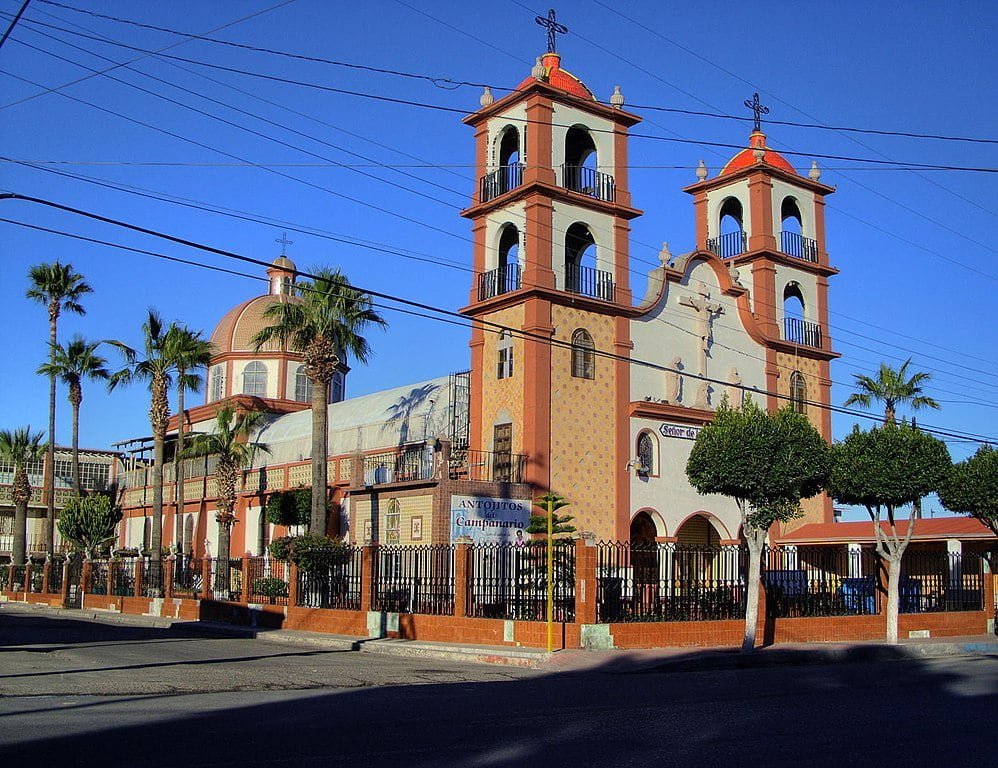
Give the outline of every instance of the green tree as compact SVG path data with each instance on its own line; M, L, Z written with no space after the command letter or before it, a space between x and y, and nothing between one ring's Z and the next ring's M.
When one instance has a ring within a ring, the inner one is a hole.
M954 465L951 471L938 490L940 501L949 510L974 517L991 530L994 534L998 536L998 451L990 446L981 446L974 456ZM991 552L992 566L996 565L995 558L998 557L998 552Z
M142 355L132 348L118 341L109 342L121 351L125 359L125 366L110 376L108 388L113 391L117 386L129 384L136 380L147 382L151 397L151 404L149 413L154 443L154 460L152 470L153 500L150 550L154 568L158 568L162 553L163 475L166 433L169 417L168 393L176 371L176 361L167 342L171 330L154 309L149 309L147 319L142 328L144 338Z
M873 523L877 552L888 564L887 637L890 642L898 642L899 584L901 560L914 532L921 513L919 502L926 495L939 489L951 470L950 458L945 445L940 441L904 423L899 426L889 421L882 427L863 432L857 426L846 439L832 448L832 460L828 483L828 491L840 503L861 505L866 508ZM906 531L902 535L897 524L896 513L899 508L912 503L912 511Z
M236 412L234 406L226 405L218 409L212 433L192 434L191 443L185 450L185 457L216 456L217 460L215 475L217 489L216 512L216 521L218 525L218 545L216 573L221 577L228 572L231 527L235 521L236 488L240 470L249 465L256 451L270 452L266 443L249 440L258 427L265 415L260 411Z
M175 540L180 539L181 516L184 510L185 498L183 463L182 457L185 449L186 423L185 392L198 392L205 381L197 371L210 365L212 354L212 344L202 337L202 332L189 329L185 326L173 325L168 332L167 347L167 355L174 360L177 373L177 405L178 419L177 440L174 466L175 470Z
M739 511L749 556L745 629L742 652L751 652L755 646L762 553L770 527L777 521L787 521L800 516L800 500L816 495L822 488L828 473L828 446L806 417L788 407L770 414L747 399L740 409L732 409L724 399L712 420L701 429L688 459L686 473L692 485L702 494L720 494L733 498Z
M27 508L33 494L27 472L27 465L42 458L47 447L43 442L43 432L32 433L30 426L13 430L0 430L0 458L13 466L12 499L15 508L12 554L12 564L19 565L26 563L27 548L26 542Z
M327 531L328 510L327 501L327 433L329 386L338 366L343 362L343 355L350 354L358 361L366 362L372 354L368 342L361 334L367 326L386 326L385 320L374 310L369 295L352 287L346 277L337 270L322 268L315 271L315 280L302 282L295 286L297 301L275 302L266 309L264 314L273 324L262 329L254 336L253 343L258 350L273 340L303 355L306 374L312 385L311 403L312 425L311 466L313 495L311 505L310 533L324 536Z
M910 357L900 368L894 369L885 363L881 364L876 378L855 373L856 386L860 391L851 395L845 402L844 406L859 405L868 409L873 401L884 402L884 424L896 422L896 410L899 405L908 404L914 411L923 408L940 409L939 404L933 399L922 394L922 384L930 379L931 375L925 372L914 373L909 376L908 367L911 362Z
M86 282L83 276L75 272L71 265L57 262L43 263L30 267L28 276L30 284L25 296L44 305L48 311L50 363L55 364L55 352L58 341L57 334L58 320L63 311L84 315L85 310L80 301L85 294L92 293L92 289ZM46 488L47 510L44 531L45 544L48 552L53 550L55 523L55 462L56 374L49 372L49 430L48 457L49 469Z
M268 497L266 505L266 518L269 523L289 527L309 524L310 520L312 495L310 488L297 488L297 489L275 492Z
M79 416L83 395L82 383L85 379L106 381L110 375L107 366L108 360L95 352L101 342L89 342L77 333L68 345L56 345L52 359L39 367L38 374L56 377L68 386L68 399L72 408L72 472L74 495L81 496L79 454Z
M70 542L89 559L97 557L116 536L116 528L123 516L122 511L108 494L100 493L81 497L73 497L63 510L58 521L58 528L64 539Z

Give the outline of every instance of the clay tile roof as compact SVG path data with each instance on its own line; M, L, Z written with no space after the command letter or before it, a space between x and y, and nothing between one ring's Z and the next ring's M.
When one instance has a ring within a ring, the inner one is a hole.
M873 521L855 521L836 523L814 523L805 525L782 537L781 541L789 543L807 541L865 541L874 539ZM990 530L976 519L963 516L921 519L917 522L913 539L972 538L995 538ZM908 520L897 520L898 532L903 536L907 530ZM884 520L881 526L886 530L888 525Z
M569 94L588 100L596 100L595 96L582 81L560 66L561 55L554 53L547 53L542 57L541 62L546 69L546 82L550 85ZM537 81L531 76L524 80L518 85L516 90L522 90Z
M233 308L220 320L211 337L215 356L222 355L231 352L253 352L252 339L258 331L271 323L264 315L265 310L275 302L294 300L285 295L272 295L268 294L251 299ZM280 349L280 345L272 342L263 348L269 351Z
M766 147L766 135L760 132L753 132L750 137L750 146L736 154L722 169L718 175L722 176L738 170L756 165L755 150L760 149L764 150L762 163L799 176L791 164L781 155L775 151Z

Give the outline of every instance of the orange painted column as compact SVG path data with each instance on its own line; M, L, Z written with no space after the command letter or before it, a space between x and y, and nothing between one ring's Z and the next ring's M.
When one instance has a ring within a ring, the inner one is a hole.
M594 541L582 538L575 540L575 621L580 624L595 624L597 619L597 555L598 551Z
M134 572L134 582L133 595L140 598L143 594L144 580L144 563L142 558L136 558L133 568Z
M749 190L751 225L751 234L748 245L749 250L778 250L774 233L774 224L772 194L772 179L758 172L749 179Z
M693 200L694 208L696 246L698 250L706 250L707 241L709 237L709 232L707 212L707 196L705 191L699 191L694 194Z
M173 598L173 588L176 564L176 557L171 555L165 561L163 565L163 586L162 584L164 598L169 600Z
M87 558L83 563L82 567L81 588L85 594L91 590L92 575L92 562Z
M43 566L42 593L47 595L49 590L50 573L52 564L50 560L46 560Z
M292 561L289 565L288 576L289 580L288 589L288 603L289 609L298 606L298 566Z
M252 595L252 586L250 583L250 558L245 556L241 560L241 575L242 589L240 602L244 603L248 603Z
M213 593L211 583L211 567L212 559L209 557L204 557L201 566L202 584L201 595L201 599L206 600L212 599Z
M460 542L455 545L454 600L454 618L464 617L468 615L468 606L467 602L469 577L469 555L470 545L466 542Z
M361 583L360 610L365 613L371 611L372 607L374 568L374 546L365 545L362 549L361 566Z

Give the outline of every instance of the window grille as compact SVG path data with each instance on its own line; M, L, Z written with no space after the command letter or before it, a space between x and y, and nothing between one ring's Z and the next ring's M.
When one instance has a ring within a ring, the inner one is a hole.
M225 365L216 365L211 370L211 389L210 393L211 401L216 401L224 398L225 394Z
M807 398L807 390L806 381L803 376L799 371L795 371L791 374L790 381L790 391L791 401L794 411L800 414L806 414Z
M305 365L299 365L296 370L295 377L295 400L299 402L310 402L312 395L312 383L305 371Z
M385 521L385 544L401 544L401 511L399 499L389 499L387 506Z
M497 371L497 379L509 378L513 376L513 352L512 337L509 331L502 331L499 336L497 348L498 352Z
M657 474L654 438L649 432L643 432L638 436L637 445L637 458L648 474Z
M595 379L595 346L591 336L585 329L577 329L573 335L572 342L572 377L590 379Z

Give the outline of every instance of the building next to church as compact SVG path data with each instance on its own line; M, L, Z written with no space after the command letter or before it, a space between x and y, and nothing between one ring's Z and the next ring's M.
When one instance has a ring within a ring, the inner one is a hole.
M712 178L702 163L688 193L697 249L675 256L665 247L641 297L631 291L630 222L641 214L628 189L628 132L641 118L627 111L619 87L605 105L549 51L515 90L498 100L486 89L479 109L463 120L473 131L478 184L464 215L473 230L473 279L463 314L472 321L469 370L360 397L348 397L348 366L342 364L331 387L328 410L330 533L356 543L404 544L443 543L466 534L479 541L510 541L527 523L531 500L549 489L567 498L576 528L606 540L718 545L739 539L740 515L730 498L699 495L686 480L685 466L694 438L724 397L737 406L748 395L772 410L791 402L830 441L830 363L836 356L828 330L830 261L825 238L824 199L835 190L821 182L816 165L804 176L767 144L758 119L746 145ZM262 553L269 539L286 531L267 523L263 510L269 493L310 484L310 387L299 353L274 344L255 351L250 340L268 322L263 311L275 302L295 301L296 267L284 254L269 268L269 293L247 300L223 315L211 338L216 352L207 373L206 402L186 413L188 430L209 430L217 406L224 401L269 414L257 436L271 451L257 454L242 480L231 554ZM215 553L214 488L211 458L186 462L182 507L178 509L174 461L165 466L164 542L199 555ZM151 505L146 439L120 445L129 456L121 474L126 512L120 544L147 545ZM820 496L805 502L803 518L773 532L777 540L802 526L824 531L834 521L830 498Z

